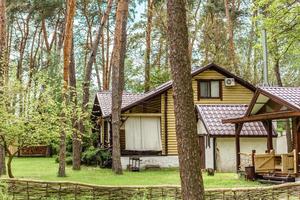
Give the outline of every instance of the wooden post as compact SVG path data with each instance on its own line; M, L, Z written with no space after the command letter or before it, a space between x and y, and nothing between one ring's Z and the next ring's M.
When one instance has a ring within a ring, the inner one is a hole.
M273 139L272 135L273 137L273 133L272 120L268 120L268 124L267 122L268 126L268 151L271 152L269 151L273 150L273 142L272 137Z
M109 145L111 148L113 144L113 140L112 136L113 138L112 133L112 123L110 119L109 124L110 129L109 132L109 136L110 134L109 139Z
M296 172L298 176L300 172L299 170L300 170L299 166L300 164L299 154L300 148L300 117L295 117L297 118L293 118L293 124L295 125L293 130L295 149L295 165L296 169L295 167L295 172Z
M267 152L269 153L273 148L273 143L272 139L273 133L272 120L268 120L263 122L265 129L267 132Z
M256 150L252 150L251 158L252 160L252 166L255 166L255 158L254 160L255 156Z
M235 124L235 136L236 152L236 169L238 173L240 170L241 159L240 158L240 133L242 129L243 125L243 123L239 124Z

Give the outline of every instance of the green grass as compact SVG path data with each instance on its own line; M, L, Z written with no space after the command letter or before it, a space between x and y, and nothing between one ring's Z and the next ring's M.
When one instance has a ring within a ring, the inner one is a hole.
M137 172L124 171L124 175L114 175L110 169L103 169L95 167L85 167L84 165L80 171L73 171L69 165L66 170L67 177L61 178L57 177L58 164L54 162L54 158L15 158L12 163L13 173L16 178L20 178L40 180L61 181L70 181L93 184L104 185L137 185L135 186L144 185L179 185L180 183L179 173L178 169L166 169ZM216 173L215 176L208 176L204 175L205 188L236 187L256 186L260 184L256 182L246 181L242 179L238 179L238 176L234 173Z

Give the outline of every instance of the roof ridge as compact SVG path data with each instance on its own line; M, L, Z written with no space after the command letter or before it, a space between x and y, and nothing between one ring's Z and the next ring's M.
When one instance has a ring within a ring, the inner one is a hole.
M257 86L260 88L279 88L294 89L300 89L300 86Z
M194 104L197 106L211 106L209 107L216 106L221 106L225 107L226 105L226 107L233 106L249 106L246 104Z
M146 93L134 93L126 91L123 91L123 94L128 95L143 95ZM111 91L100 91L96 93L100 94L110 94L113 92Z

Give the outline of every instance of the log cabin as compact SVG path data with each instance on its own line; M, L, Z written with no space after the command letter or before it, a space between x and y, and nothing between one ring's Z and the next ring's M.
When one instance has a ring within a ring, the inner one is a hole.
M226 172L235 171L236 167L235 134L235 128L234 124L223 124L221 119L236 117L240 117L244 115L253 97L256 87L246 81L223 68L213 63L203 67L198 67L192 71L192 83L195 108L195 112L197 112L197 122L200 146L202 150L200 156L202 168L211 168L219 171ZM123 93L122 110L122 125L120 129L120 137L122 161L124 169L128 163L129 156L134 155L142 156L142 165L158 165L161 167L178 167L178 157L176 137L174 105L173 100L172 81L169 81L146 93L140 94ZM99 92L96 94L92 111L92 120L95 126L94 131L98 136L98 145L102 147L108 147L112 145L111 118L111 92ZM261 122L250 122L245 125L241 131L241 147L243 151L250 151L255 148L257 152L264 153L268 134L264 126ZM277 137L274 131L272 138Z

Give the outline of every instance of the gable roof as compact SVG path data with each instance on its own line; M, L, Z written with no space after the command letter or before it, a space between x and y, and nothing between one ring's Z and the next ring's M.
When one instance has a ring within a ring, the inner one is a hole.
M193 77L207 70L214 70L227 77L233 78L237 81L236 82L242 85L250 90L254 92L256 89L256 87L248 82L239 77L235 75L223 68L213 63L210 64L203 67L197 67L196 69L192 71L192 77ZM172 85L173 81L169 81L163 84L144 94L144 96L138 100L128 105L123 108L122 109L123 112L135 106L152 98L163 93L172 88Z
M110 92L98 92L97 95L97 97L102 114L102 118L103 116L104 118L110 116L111 112L112 100L112 93ZM132 103L140 99L145 95L143 94L139 94L125 93L124 91L122 98L122 108L123 108Z
M207 133L213 136L235 136L235 124L223 124L222 119L237 117L242 117L245 113L248 107L247 105L241 104L219 105L215 105L209 104L211 105L196 105L197 110L200 118L204 125L207 131ZM267 131L266 131L262 122L250 122L248 123L244 123L242 130L240 134L242 136L268 136ZM273 131L274 137L276 135Z
M285 105L296 111L300 111L300 87L259 87L257 91L258 92L263 94L271 99L272 99Z
M146 93L142 94L136 94L128 93L124 92L123 95L122 108L121 108L123 113L124 112L134 107L155 97L162 94L163 93L172 88L172 85L173 81L171 80L161 85ZM194 70L192 72L192 77L193 77L207 70L214 70L223 75L230 78L235 78L236 82L242 85L250 90L254 92L256 89L256 87L241 78L238 77L230 72L219 66L213 63L210 64L203 67L198 67ZM111 92L98 92L96 96L96 98L95 102L99 101L99 106L103 115L101 116L105 118L110 116L111 114ZM93 109L94 110L95 108L95 104Z

